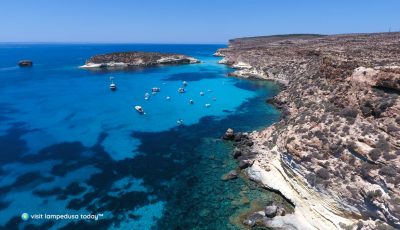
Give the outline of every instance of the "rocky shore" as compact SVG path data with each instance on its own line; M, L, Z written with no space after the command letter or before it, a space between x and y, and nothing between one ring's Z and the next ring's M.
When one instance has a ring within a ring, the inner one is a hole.
M239 167L251 179L268 189L278 192L295 206L294 212L283 215L267 216L264 210L259 210L257 225L287 229L400 229L400 99L400 33L382 33L380 34L359 34L324 36L318 35L293 35L235 39L230 41L228 48L218 50L215 55L224 57L220 63L229 65L236 69L231 75L239 77L254 78L276 81L286 86L277 96L268 100L282 110L282 120L261 131L238 136L231 129L223 138L235 141L236 147L233 156L239 161Z
M153 52L115 52L106 54L96 55L87 60L85 65L81 66L81 68L91 69L92 68L117 68L140 67L147 67L163 65L171 65L188 64L199 63L200 61L192 57L180 54L161 53Z

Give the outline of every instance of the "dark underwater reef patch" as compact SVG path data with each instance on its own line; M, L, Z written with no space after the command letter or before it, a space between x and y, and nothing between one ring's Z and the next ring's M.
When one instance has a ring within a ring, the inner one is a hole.
M9 206L10 202L0 201L0 210L4 210L5 209Z
M189 81L187 82L194 81L199 81L205 79L213 79L221 77L223 77L223 75L219 72L189 72L185 73L180 73L172 74L163 79L163 80L168 81Z
M33 194L38 196L40 197L57 196L57 199L64 200L68 198L68 196L74 196L78 195L82 193L86 190L86 187L81 186L78 182L72 182L72 183L68 185L65 189L60 187L56 187L51 189L43 190L37 190L33 191Z
M236 127L238 131L246 131L253 128L245 125L250 119L254 125L264 126L267 121L273 122L278 119L279 114L267 114L263 95L246 101L233 113L222 119L210 116L202 118L197 124L188 126L184 125L162 132L135 132L131 135L141 141L138 150L144 155L136 157L133 161L141 157L145 158L152 156L154 160L158 159L164 161L165 154L168 154L167 161L173 160L181 163L175 170L166 172L168 176L175 177L170 187L160 187L158 193L165 194L159 198L167 200L164 215L158 223L159 229L189 229L196 226L200 228L217 228L228 221L230 215L236 208L231 209L230 205L234 192L238 192L240 186L247 186L239 183L234 190L232 185L221 181L220 176L227 171L226 161L229 157L229 146L219 140L221 134L225 132L227 127ZM261 107L257 110L253 114L241 113L255 107ZM157 165L153 168L164 174L162 170ZM205 138L215 140L205 144ZM146 177L145 183L151 179Z
M248 81L242 80L243 81L239 81L234 84L235 87L246 90L251 91L252 91L258 90L264 87L259 85L249 83Z
M212 116L202 118L199 123L187 126L183 125L163 132L133 132L131 137L139 139L140 144L137 150L141 153L134 158L117 161L113 160L101 145L108 133L101 133L96 144L90 147L85 146L79 142L67 142L51 145L34 154L22 156L25 149L13 149L17 156L3 162L20 162L26 164L35 164L51 160L56 160L61 162L54 165L49 165L48 175L33 171L34 180L46 183L50 175L55 180L65 177L71 172L84 167L94 167L100 171L91 175L88 180L75 181L62 187L58 186L46 189L39 189L31 188L33 195L39 197L44 200L52 197L59 200L68 200L67 208L73 210L87 210L91 212L111 212L110 218L95 222L70 222L61 229L106 229L112 225L117 225L128 218L137 219L138 216L127 217L126 212L160 200L166 201L165 216L159 222L159 227L167 228L175 220L174 226L179 229L188 228L197 224L204 226L228 221L225 219L219 219L211 218L221 214L220 206L226 206L221 203L232 202L225 196L233 196L230 189L233 182L223 184L214 169L221 169L228 157L227 145L218 140L227 127L235 127L237 131L246 131L256 126L265 125L266 121L275 121L279 115L266 113L264 95L247 100L236 111L221 119ZM143 178L143 185L148 191L122 191L117 195L110 195L114 182L126 178ZM25 147L25 142L19 138L28 130L18 130L17 126L8 131L7 142L3 142L2 146L6 146L10 143L18 143ZM29 227L25 223L21 224L19 217L8 221L15 227ZM13 186L30 186L35 185L26 182L23 175ZM205 137L215 140L207 145L209 149L198 149L203 143ZM204 208L201 213L195 212L197 204ZM0 195L4 195L11 190L0 189ZM252 114L243 113L250 109L255 110ZM232 210L223 209L227 216ZM247 126L249 120L253 120L251 126ZM207 177L213 178L204 184ZM32 229L42 227L31 225ZM50 226L53 223L42 223ZM222 149L216 149L217 144ZM155 200L148 197L157 197ZM188 216L183 220L182 216ZM7 224L3 227L12 226ZM208 221L201 224L203 220Z
M17 110L12 108L12 104L10 103L0 103L0 125L2 122L9 121L11 119L12 115L18 112Z
M132 162L118 162L113 161L100 145L105 136L103 133L99 138L99 142L94 146L89 148L84 146L80 142L62 143L49 146L37 152L39 153L22 156L23 150L19 149L12 149L7 153L14 157L3 156L2 165L5 163L18 162L26 164L35 164L52 160L57 160L63 163L54 166L50 165L48 170L52 176L44 176L41 172L35 171L28 172L16 178L12 184L0 188L0 195L5 195L16 189L27 191L32 190L32 195L42 198L44 200L50 197L54 197L59 200L71 199L67 208L75 210L86 209L93 212L106 211L110 211L116 215L108 221L101 221L95 224L96 227L100 223L106 223L110 224L121 219L121 214L128 210L131 210L149 203L147 198L149 194L142 192L130 192L126 193L122 192L120 196L116 197L108 195L114 182L119 179L132 175L132 173L122 174L127 171L117 169L122 165L128 165ZM99 169L101 173L95 173L86 181L75 181L62 187L56 187L45 190L34 189L38 185L45 184L66 176L71 172L75 170L87 166L92 166ZM4 141L1 146L7 146L11 143L18 143L22 146L25 146L25 142L20 140L20 136L25 133L17 127L8 131L7 135L2 137ZM12 218L6 225L0 227L1 228L10 229L19 228L18 225L22 223ZM41 226L27 225L24 224L24 229L43 229ZM66 225L66 229L75 229L76 225ZM2 208L5 208L10 204L2 201ZM87 154L88 151L93 152L92 156ZM86 186L90 188L88 193ZM65 168L60 166L65 164ZM16 219L20 221L20 216ZM73 197L82 197L80 198L72 198Z
M49 165L49 172L53 177L44 176L41 172L32 171L20 176L10 185L0 188L0 194L4 195L8 193L13 189L19 188L33 190L32 194L43 199L54 197L59 200L63 200L70 199L66 208L73 210L81 210L85 209L94 212L104 212L108 211L113 213L113 217L106 221L102 221L94 223L84 223L85 229L90 229L90 226L96 229L107 228L107 225L123 221L123 217L126 212L150 203L155 201L149 201L149 195L159 195L165 199L168 197L168 189L174 189L162 184L170 180L181 171L184 165L176 160L183 156L178 150L168 155L169 148L164 145L158 149L157 154L141 155L132 159L127 159L120 161L115 161L106 153L101 145L106 136L105 132L100 135L97 145L87 148L81 142L68 142L56 144L47 147L34 154L22 156L23 151L18 149L13 149L13 153L19 153L5 162L20 162L26 164L35 164L52 160L62 161L55 165ZM66 176L73 171L88 166L93 166L101 171L92 175L89 179L84 181L75 181L62 187L56 187L48 189L35 189L36 185L50 182ZM149 188L149 192L127 192L121 191L116 197L108 194L112 189L114 182L126 177L143 178L145 187ZM18 132L17 126L14 130L10 130L8 135L5 139L10 143L21 142L22 145L26 143L18 138L26 132ZM76 229L77 225L74 223L70 223L63 229ZM168 139L167 146L176 141L174 139ZM189 143L186 143L185 147L191 147ZM21 223L9 220L17 225ZM9 224L2 227L8 228ZM93 154L86 154L89 152Z
M263 90L267 89L270 95L270 97L275 96L280 90L280 85L273 84L269 84L269 83L265 81L259 80L253 79L255 80L243 80L237 81L234 85L235 87L246 90L250 91L254 91Z
M2 149L1 150L2 154L0 154L0 165L17 161L20 157L27 149L26 143L21 138L21 136L27 133L29 131L24 128L23 129L23 124L17 123L15 123L11 128L7 130L5 135L0 136L0 145Z

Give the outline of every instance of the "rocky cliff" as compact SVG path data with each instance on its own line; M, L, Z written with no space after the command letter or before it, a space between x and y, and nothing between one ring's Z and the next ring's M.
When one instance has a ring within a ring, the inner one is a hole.
M249 177L269 189L279 192L295 205L295 212L286 216L264 217L261 225L278 228L293 229L383 229L400 228L400 88L400 33L384 33L380 34L360 34L327 36L313 35L296 35L235 39L230 41L228 48L218 50L215 55L224 57L219 63L227 64L237 69L231 75L241 77L274 80L286 86L276 97L268 100L282 110L282 120L259 132L254 132L249 135L249 140L241 141L234 153L241 163L246 161L248 167L243 169Z
M153 52L115 52L106 54L96 55L87 60L85 65L81 66L83 68L113 68L136 67L147 67L161 65L191 64L200 62L195 58L180 54L161 53Z

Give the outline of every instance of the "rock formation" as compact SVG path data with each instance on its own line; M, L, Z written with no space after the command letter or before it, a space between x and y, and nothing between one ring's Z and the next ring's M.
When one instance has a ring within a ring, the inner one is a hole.
M87 60L85 65L81 66L81 68L115 68L138 67L147 67L161 65L191 64L195 63L199 63L200 61L194 58L185 55L177 54L162 53L150 52L114 52L116 53L103 54L94 56Z
M22 60L18 62L18 65L21 67L31 67L33 64L34 63L30 60Z
M237 39L231 40L228 48L218 50L215 55L224 57L221 62L236 68L232 76L273 80L285 85L284 89L275 97L269 100L282 111L282 120L259 132L252 132L236 146L234 154L247 176L269 189L280 193L296 207L294 213L275 217L263 222L267 227L294 229L400 229L400 223L400 67L400 33L382 33L323 36L317 35L292 35Z
M225 181L230 180L237 179L238 177L238 172L236 170L232 170L230 171L224 175L223 175L221 179Z

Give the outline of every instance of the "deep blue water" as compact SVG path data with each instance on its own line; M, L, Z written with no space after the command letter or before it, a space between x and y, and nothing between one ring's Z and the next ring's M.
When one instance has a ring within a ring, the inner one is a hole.
M229 155L232 145L219 138L229 126L238 131L251 131L270 124L278 119L280 113L271 106L265 103L265 99L278 93L278 87L271 83L228 78L229 67L217 64L219 58L211 56L221 45L164 45L120 44L116 45L96 44L0 44L0 51L0 173L0 228L13 229L236 229L241 212L261 202L277 199L244 179L226 182L220 179L223 174L237 167ZM78 68L92 55L109 52L134 50L182 53L201 59L201 64L161 67L124 71L89 71ZM97 221L77 220L22 220L20 216L24 212L31 214L104 214ZM22 59L34 60L34 66L30 68L20 68L15 64ZM160 87L162 91L144 101L144 94L151 91L151 87ZM118 90L112 93L108 88L110 75L114 77ZM183 94L176 92L184 80L188 81L187 92ZM132 108L140 104L147 114L141 116ZM176 124L179 119L183 119L183 125ZM192 106L189 102L190 98L196 101ZM204 96L200 96L200 91L206 92Z

